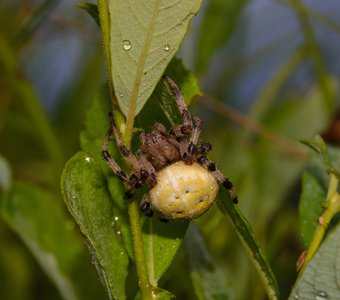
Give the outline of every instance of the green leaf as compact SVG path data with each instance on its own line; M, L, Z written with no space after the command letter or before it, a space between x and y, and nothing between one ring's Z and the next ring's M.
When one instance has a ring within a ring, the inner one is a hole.
M191 223L185 240L187 248L190 267L190 272L197 298L201 300L218 300L231 299L231 293L226 282L222 269L217 267L214 263L201 234L197 226Z
M130 2L123 0L110 1L109 9L111 24L111 53L112 79L116 96L120 107L124 114L132 118L138 114L152 93L165 69L178 49L190 22L193 17L198 11L201 4L201 0L192 0L176 2L171 4L157 0L148 1L146 2L141 0Z
M269 299L279 299L279 295L277 283L273 273L257 242L248 222L244 217L236 205L235 206L226 194L224 190L222 190L222 194L221 201L218 202L221 206L223 212L229 215L231 221L236 230L239 237L245 249L255 266L266 290Z
M113 223L116 219L113 206L107 186L106 180L104 175L92 157L85 153L79 152L67 163L63 172L61 185L65 201L71 213L76 220L87 241L102 280L106 287L111 298L118 299L125 299L125 283L128 272L128 264L129 260L123 242L124 237L121 232L117 231Z
M92 156L96 162L101 168L102 172L105 174L109 191L111 195L115 210L115 217L119 219L119 221L114 221L113 219L117 231L121 231L124 236L124 244L131 258L133 259L133 255L131 235L129 225L129 219L127 213L127 204L125 199L123 199L124 189L122 184L102 158L101 153L101 149L103 141L109 127L108 112L111 111L110 102L109 91L107 86L104 86L99 89L92 102L90 107L86 113L85 128L80 134L81 148ZM122 161L113 140L109 145L110 155L118 162Z
M188 224L188 222L168 223L164 223L154 217L145 219L143 226L143 238L145 254L147 262L149 277L150 281L153 286L157 286L157 282L169 267L183 240Z
M4 218L13 230L19 235L35 257L40 265L47 275L56 286L63 298L68 300L79 299L83 299L104 298L104 293L102 287L98 284L94 270L87 251L74 228L74 223L66 217L60 204L61 202L50 193L38 187L23 183L16 182L5 194L2 210Z
M94 97L90 107L86 113L85 122L85 128L80 134L80 140L81 148L92 156L95 160L103 162L102 166L106 167L102 170L108 170L108 169L101 156L101 147L108 129L109 129L109 123L108 114L112 109L110 106L110 101L109 90L107 86L102 86L97 92Z
M89 13L89 14L94 20L98 26L100 26L100 22L98 8L96 4L88 2L81 2L77 4L77 8L78 7L82 9L83 9Z
M312 175L309 171L305 171L303 175L302 182L302 192L299 205L300 223L300 228L303 239L306 247L308 248L313 237L316 228L318 224L318 219L324 209L322 205L326 199L327 191L317 178Z
M313 258L307 266L304 272L294 287L289 298L290 299L319 300L338 299L340 294L340 250L339 252L340 244L340 226L338 225L333 231L329 233L327 237Z

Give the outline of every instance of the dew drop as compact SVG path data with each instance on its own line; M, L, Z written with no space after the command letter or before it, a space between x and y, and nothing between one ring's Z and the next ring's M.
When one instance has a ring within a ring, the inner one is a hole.
M118 215L117 217L116 215L114 218L115 221L118 221L119 219Z
M164 46L164 50L167 52L170 51L170 46L167 42Z
M125 94L121 93L118 95L122 98L125 96L123 95Z
M322 291L318 291L316 294L316 295L315 299L318 300L324 300L328 299L328 296L326 292Z
M90 157L86 157L85 160L87 162L91 162L91 158Z
M132 46L130 41L128 40L124 40L123 43L123 48L125 51L129 51L130 50Z

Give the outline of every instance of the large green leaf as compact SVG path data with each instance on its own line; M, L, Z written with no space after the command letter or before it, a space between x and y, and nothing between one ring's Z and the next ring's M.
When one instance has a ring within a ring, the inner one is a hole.
M122 239L124 239L120 231L116 229L114 223L116 218L104 175L93 158L84 152L80 152L68 161L64 169L61 183L64 199L70 211L76 220L87 241L102 280L106 287L111 298L118 299L125 299L125 283L128 272L128 264L129 260Z
M81 299L106 298L103 290L96 279L94 270L91 264L90 258L85 247L74 228L73 222L66 217L57 198L48 192L38 187L23 183L14 183L4 196L3 211L3 216L12 229L19 235L38 261L40 265L47 275L56 286L63 298L68 300Z
M169 62L177 51L186 32L189 24L194 15L198 12L201 4L201 0L194 0L171 2L163 2L160 0L153 0L147 1L137 0L132 2L123 0L114 0L110 2L109 10L111 25L110 43L112 74L112 81L114 85L114 90L120 106L125 115L133 117L139 112L152 93L155 87Z
M113 110L110 105L110 101L109 90L107 86L102 86L97 92L94 96L91 104L89 108L86 113L85 122L85 126L84 130L80 134L80 142L82 150L88 153L99 163L102 168L104 172L108 173L109 169L102 158L101 153L101 148L106 134L110 126L109 122L108 113ZM116 152L114 149L110 149L115 153Z
M185 241L186 243L190 267L190 272L197 298L201 300L226 300L231 299L231 292L226 281L225 276L221 268L218 267L214 262L204 242L203 237L198 228L194 223L191 223L188 230Z
M316 300L339 299L340 291L340 226L337 226L328 236L306 268L300 279L298 281L293 289L289 298L293 300L297 299L310 300Z

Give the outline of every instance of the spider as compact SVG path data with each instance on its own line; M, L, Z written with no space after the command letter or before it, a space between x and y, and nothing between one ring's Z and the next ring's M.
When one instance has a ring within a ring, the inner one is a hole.
M178 87L170 77L163 75L164 78L174 94L178 108L183 120L183 124L173 126L169 132L161 123L155 123L150 133L141 132L139 137L141 145L135 156L123 143L111 112L109 116L110 126L102 146L102 157L118 178L129 188L125 194L125 199L131 199L137 190L145 183L149 185L150 189L144 196L140 204L140 208L146 216L152 216L154 211L162 221L193 219L198 217L208 210L215 201L221 183L228 191L234 203L238 202L232 183L218 170L215 164L204 155L212 148L210 143L198 144L202 126L202 120L196 116L191 116L185 104L184 99ZM108 144L112 135L120 152L132 166L132 173L128 176L110 155L108 151Z

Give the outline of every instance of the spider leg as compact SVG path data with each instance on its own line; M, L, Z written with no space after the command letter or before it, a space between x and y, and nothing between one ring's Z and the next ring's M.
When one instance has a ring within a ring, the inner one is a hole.
M126 185L130 186L130 188L125 194L125 198L128 199L132 198L136 192L142 185L149 176L149 173L145 170L139 167L138 161L134 155L130 152L122 142L118 133L118 130L115 123L111 112L109 116L111 126L108 131L105 137L104 141L102 145L102 158L106 161L108 165L119 179ZM108 151L108 146L109 140L112 135L114 135L117 145L121 153L127 158L134 168L139 174L139 177L132 171L129 177L125 173L111 156Z
M202 122L200 118L196 116L193 117L193 118L194 124L194 128L191 137L190 136L189 146L189 148L191 144L192 145L196 146L198 142L199 137L201 133L202 127Z
M128 177L122 170L109 153L107 149L108 142L110 137L112 134L112 128L110 128L104 140L102 147L102 156L103 158L114 173L123 183L131 187L125 194L125 198L128 199L132 198L134 196L136 189L140 188L142 186L143 182L138 176L133 173Z
M184 135L181 130L181 126L179 125L175 125L175 127L174 125L170 131L170 134L176 138L177 139L178 139L184 136Z
M191 116L188 110L183 97L179 88L176 84L169 76L165 75L163 75L164 78L167 82L171 88L174 94L176 101L178 107L183 119L183 124L181 127L181 131L183 134L187 134L191 132L193 127L193 124Z
M155 186L157 184L156 171L154 167L146 158L142 153L139 158L139 161L142 166L147 170L148 174L144 179L145 182L149 184L151 188Z
M116 162L111 156L108 151L108 148L107 148L110 136L112 135L112 129L111 127L108 131L106 136L102 145L102 156L108 165L119 179L126 184L130 185L130 181L126 175L122 170L118 164Z
M218 182L222 184L228 191L233 202L236 204L238 203L238 199L234 190L232 182L219 171L214 163L204 156L201 156L197 159L198 163L199 163L214 175Z
M212 145L209 143L205 143L201 144L198 148L197 146L196 153L198 155L202 155L211 150L212 149Z
M134 174L133 173L130 177L130 184L131 188L125 192L124 198L126 199L130 199L133 198L137 190L138 189L143 185L144 181Z
M139 207L140 209L146 216L151 217L153 214L149 197L147 194L145 194L141 202Z
M133 168L134 169L140 171L140 169L139 164L137 159L131 152L123 143L120 136L119 132L113 117L112 113L111 112L109 113L109 117L111 128L111 133L112 133L114 137L119 150L124 157L129 161Z
M196 153L197 149L197 145L201 132L202 126L202 122L200 118L196 116L193 117L194 128L191 135L186 152L185 157L182 158L189 164L192 163L194 161L194 157Z
M135 170L140 174L140 178L145 182L149 178L151 173L156 173L156 172L152 165L148 164L143 161L142 160L142 164L139 158L138 160L135 155L133 155L129 149L124 145L120 137L117 126L116 126L112 113L109 113L109 117L111 126L111 131L114 136L117 145L119 150L122 154L129 162L132 166L134 170ZM152 179L156 176L151 176L150 182L147 182L153 186L157 183Z
M178 136L177 136L171 132L169 133L163 124L159 123L155 123L153 127L153 130L155 130L158 132L167 139L167 143L168 142L177 148L180 146L178 141L177 138L177 137L181 137L185 136L181 133L177 131ZM178 130L180 130L180 126L177 125Z

